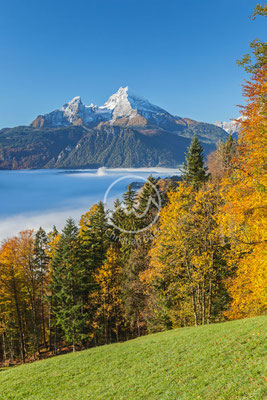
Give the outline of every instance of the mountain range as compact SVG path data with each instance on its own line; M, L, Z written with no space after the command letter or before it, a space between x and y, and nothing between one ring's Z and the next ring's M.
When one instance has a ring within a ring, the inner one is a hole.
M102 166L111 167L153 167L157 166L176 167L184 161L184 155L190 143L192 136L196 133L202 143L206 153L214 149L218 140L226 140L230 128L222 123L211 124L195 121L191 119L175 116L130 91L127 87L121 87L103 106L89 105L84 105L80 97L75 97L59 109L46 114L37 116L29 126L23 126L0 129L0 169L45 168L97 168Z

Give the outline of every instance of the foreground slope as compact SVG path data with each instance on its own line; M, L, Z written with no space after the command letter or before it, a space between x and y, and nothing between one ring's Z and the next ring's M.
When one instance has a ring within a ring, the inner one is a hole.
M157 400L162 399L182 400L254 399L264 399L264 378L263 374L264 348L264 327L266 327L267 316L248 319L194 328L186 328L150 335L123 343L100 347L77 353L60 356L0 372L0 399L64 400L91 399L141 399Z

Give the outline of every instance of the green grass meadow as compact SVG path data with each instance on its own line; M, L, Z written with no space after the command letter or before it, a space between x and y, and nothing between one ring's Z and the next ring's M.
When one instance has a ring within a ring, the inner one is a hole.
M193 400L246 399L261 400L265 398L266 389L264 371L264 361L266 361L266 333L267 317L259 317L205 326L178 329L146 336L123 343L108 345L19 366L0 371L0 400L28 400L79 400L118 399L133 400Z

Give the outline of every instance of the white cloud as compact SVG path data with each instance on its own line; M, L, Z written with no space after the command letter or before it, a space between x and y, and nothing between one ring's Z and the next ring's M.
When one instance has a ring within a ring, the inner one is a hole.
M6 239L15 235L21 231L28 229L32 229L37 230L40 226L47 231L50 231L54 224L60 231L65 224L67 218L72 217L77 223L79 220L81 215L88 210L88 206L87 208L83 208L63 210L56 210L38 214L26 214L16 215L0 220L0 240Z
M51 230L54 224L61 231L67 218L72 217L77 223L81 215L88 210L93 204L104 200L104 195L106 190L112 182L113 178L115 179L128 173L141 173L140 178L149 176L151 174L155 176L163 176L180 175L179 169L161 168L116 168L110 169L104 168L100 168L96 171L82 170L75 170L75 173L64 174L65 177L68 176L72 178L99 178L101 183L104 178L103 184L95 191L92 183L92 188L89 187L90 180L88 179L88 186L90 189L87 195L83 194L83 197L69 198L67 192L63 197L64 202L60 209L41 210L33 213L26 212L5 217L0 217L0 241L13 236L26 229L32 229L36 230L41 226L47 231ZM124 189L110 195L107 206L111 209L114 199L125 190ZM16 171L20 174L37 174L41 171ZM46 183L46 194L51 190L56 190L55 186L51 186ZM45 177L49 172L45 170L41 172ZM56 174L56 178L61 175ZM60 207L58 203L55 207ZM84 181L81 180L83 186ZM109 179L106 179L108 175Z

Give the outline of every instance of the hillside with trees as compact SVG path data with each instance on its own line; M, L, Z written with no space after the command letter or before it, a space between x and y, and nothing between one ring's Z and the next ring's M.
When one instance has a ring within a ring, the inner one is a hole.
M225 142L219 142L216 150L209 155L207 167L204 162L203 147L195 134L186 156L181 182L156 180L151 176L140 191L136 192L130 184L121 202L117 199L110 217L102 203L95 204L88 212L82 215L78 227L72 219L68 219L62 233L55 228L47 233L41 228L36 232L28 230L3 242L0 251L0 361L3 366L38 359L62 352L79 350L100 345L123 341L143 335L175 328L204 325L235 319L258 316L266 312L266 161L266 122L264 116L266 109L266 46L259 42L252 42L254 60L246 57L241 61L252 76L244 86L245 105L242 110L241 130L237 141L230 136ZM163 204L158 218L151 188L155 186L160 193ZM266 14L266 7L257 8L255 14ZM153 205L144 213L148 203Z

